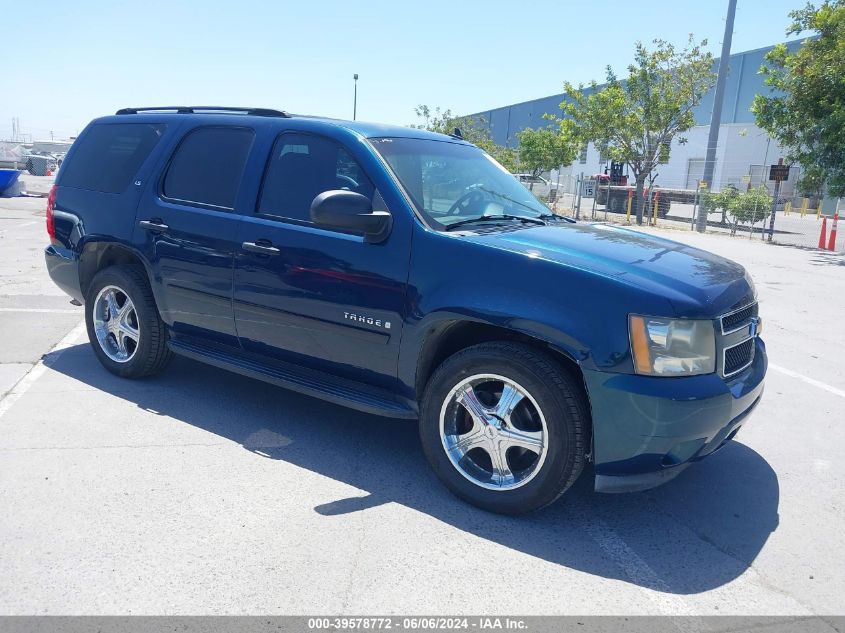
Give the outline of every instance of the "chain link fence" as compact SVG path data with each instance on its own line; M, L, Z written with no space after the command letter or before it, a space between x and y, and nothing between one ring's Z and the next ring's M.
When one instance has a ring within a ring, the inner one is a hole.
M776 202L771 192L768 201L752 211L749 218L741 221L727 212L717 210L708 212L707 231L731 235L737 238L767 240L774 206L774 224L771 242L807 248L818 248L824 225L824 244L828 245L835 212L835 207L823 208L820 199L779 196ZM633 186L629 195L626 191L617 192L622 196L606 195L597 183L586 181L578 191L577 187L561 187L545 200L557 214L582 220L636 225L636 207L633 197ZM643 224L680 230L696 230L695 220L701 208L696 190L662 190L657 186L643 202L644 208ZM842 252L845 247L845 236L839 236L834 250ZM839 205L841 215L845 216L845 202ZM660 191L660 199L654 196ZM631 201L629 214L628 197Z

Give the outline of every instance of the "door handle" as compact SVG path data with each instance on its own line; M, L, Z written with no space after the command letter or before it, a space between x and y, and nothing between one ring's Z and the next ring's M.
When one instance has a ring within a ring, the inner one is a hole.
M169 226L165 224L158 218L154 218L150 220L143 220L139 221L139 226L144 229L157 232L165 232L169 230Z
M266 255L279 255L281 252L279 248L272 246L272 243L267 240L259 240L256 242L242 242L242 248L246 251Z

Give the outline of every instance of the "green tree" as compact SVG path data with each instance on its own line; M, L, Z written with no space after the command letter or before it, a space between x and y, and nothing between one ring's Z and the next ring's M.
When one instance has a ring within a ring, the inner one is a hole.
M772 202L771 195L764 185L747 191L740 191L733 185L728 185L718 192L712 192L706 191L702 193L701 204L712 211L720 210L730 218L731 235L735 235L740 224L749 224L753 226L757 221L766 219Z
M699 205L700 209L706 209L709 214L718 211L722 211L722 224L727 224L727 215L733 199L739 195L739 191L734 185L729 184L720 191L716 192L705 189L701 191Z
M516 134L519 141L518 149L519 169L530 173L534 176L538 176L542 173L563 166L571 164L577 155L578 148L577 143L571 137L547 128L536 130L528 128Z
M714 82L712 55L703 50L706 40L697 45L690 34L687 45L679 50L665 40L654 40L655 49L649 50L639 41L635 46L634 62L628 67L628 77L620 81L611 69L607 68L607 83L600 88L594 81L586 91L567 82L565 86L566 100L560 104L564 117L549 117L558 120L562 133L595 144L606 157L628 164L636 183L636 207L637 223L642 225L643 211L640 201L645 183L661 159L668 158L667 149L675 138L682 144L687 140L680 135L695 125L693 111Z
M831 196L845 196L845 79L845 0L827 0L818 8L808 3L805 8L789 13L792 20L786 35L814 32L818 37L806 40L795 53L790 54L785 45L778 45L766 55L766 63L760 70L775 93L771 96L757 95L752 106L758 124L787 149L789 160L802 166L806 181L802 189L807 191L825 188Z
M516 171L517 163L517 153L514 149L497 145L490 135L486 120L482 117L458 116L454 115L450 109L442 110L438 107L432 108L426 105L420 105L415 108L415 113L422 122L409 125L413 128L422 129L443 134L452 134L459 129L463 138L469 142L474 144L485 151L507 169L512 172Z
M826 171L818 165L804 167L802 174L796 183L796 189L802 196L812 198L819 198L823 197L827 175ZM816 206L814 202L812 206Z

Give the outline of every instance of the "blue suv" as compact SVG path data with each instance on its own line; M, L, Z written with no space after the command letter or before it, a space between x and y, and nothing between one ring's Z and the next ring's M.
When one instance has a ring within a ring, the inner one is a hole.
M108 371L130 379L160 372L174 353L376 415L418 420L423 450L438 476L457 496L491 511L516 514L545 506L561 496L591 462L597 491L642 490L665 482L732 439L761 397L767 362L753 283L741 266L706 252L623 228L578 223L556 216L485 152L460 138L407 128L302 116L266 109L201 107L128 108L90 123L69 151L48 201L46 263L55 284L84 305L88 334L95 354Z

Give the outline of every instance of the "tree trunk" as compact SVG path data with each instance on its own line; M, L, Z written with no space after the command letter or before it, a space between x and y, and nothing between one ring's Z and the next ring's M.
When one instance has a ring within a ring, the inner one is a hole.
M633 203L635 208L637 225L643 225L643 215L644 201L643 197L644 185L646 174L642 174L636 177L636 188Z

